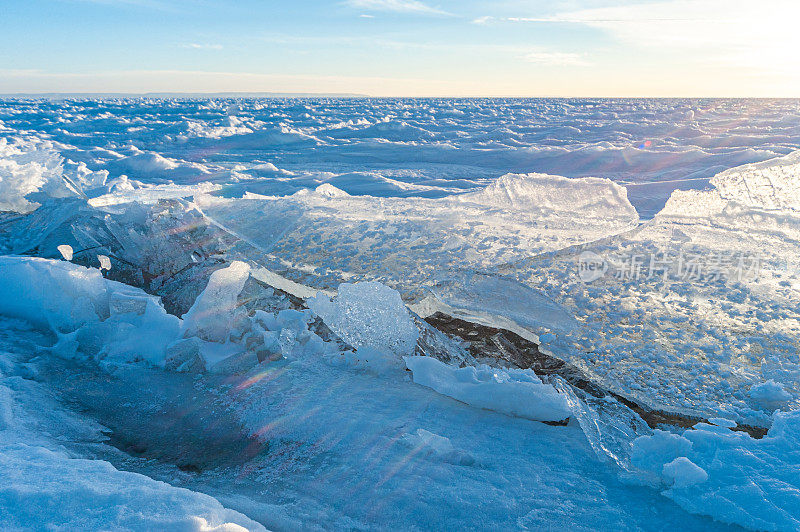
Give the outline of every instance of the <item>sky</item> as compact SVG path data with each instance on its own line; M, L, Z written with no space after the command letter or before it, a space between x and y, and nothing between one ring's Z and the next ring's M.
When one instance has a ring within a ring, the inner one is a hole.
M0 93L83 92L260 92L351 93L378 96L429 96L766 97L800 97L800 3L796 0L679 0L623 2L619 0L337 0L0 0Z

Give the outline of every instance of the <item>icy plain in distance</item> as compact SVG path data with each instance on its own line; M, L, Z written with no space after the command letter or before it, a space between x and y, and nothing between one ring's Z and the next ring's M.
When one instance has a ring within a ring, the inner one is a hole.
M715 529L794 530L800 527L800 308L800 102L792 100L510 100L272 99L214 100L0 100L0 525L26 529L46 522L65 528L389 529L424 528ZM475 353L466 342L438 331L424 320L437 312L512 332L554 357L591 386ZM649 411L669 415L662 423L644 422Z

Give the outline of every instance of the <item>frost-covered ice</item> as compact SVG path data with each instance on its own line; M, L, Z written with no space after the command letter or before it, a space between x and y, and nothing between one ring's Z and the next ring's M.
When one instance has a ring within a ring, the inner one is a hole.
M4 516L0 522L5 529L30 529L42 524L54 529L166 529L242 531L249 530L265 530L262 526L239 513L225 508L212 497L168 485L136 473L119 471L105 461L70 458L65 453L36 446L17 444L2 447L0 454L0 473L4 479L0 490L0 507Z
M800 420L797 410L789 413L778 413L768 434L762 440L754 440L741 433L733 432L726 426L730 420L714 420L717 424L701 424L681 435L657 430L652 436L642 436L633 442L632 461L644 481L660 486L664 494L688 510L709 515L720 521L738 524L754 530L792 530L800 527L800 516L797 511L800 501L797 472L800 467L800 457L797 452Z
M613 381L621 389L633 389L643 400L655 405L671 405L706 415L718 415L757 424L776 408L798 407L798 350L797 275L800 253L795 236L799 222L789 191L799 176L795 154L784 158L724 171L712 179L713 188L705 191L675 191L663 211L651 221L614 241L595 243L525 276L531 284L564 279L558 289L562 303L590 328L577 340L558 338L549 348L563 356L579 347L592 351L591 357L581 356L580 365ZM559 271L568 264L576 270L582 254L588 250L603 259L612 271L586 284ZM764 402L757 390L767 391L771 380L785 392L776 403Z
M777 409L787 404L792 399L792 395L785 390L783 384L782 384L771 379L757 384L751 387L749 394L752 399L757 403L767 408Z
M498 266L629 231L637 226L638 218L621 187L607 180L579 179L567 186L567 179L541 175L507 175L483 192L435 199L379 198L304 191L285 197L248 197L244 199L224 199L203 195L196 197L194 202L210 220L265 255L259 260L266 266L298 282L321 289L335 289L338 284L351 280L378 280L399 289L406 299L422 298L421 288L433 289L435 293L449 293L458 301L468 290L478 295L485 306L497 298L496 306L545 324L571 328L570 317L535 289L509 285L499 289L476 272L497 270ZM529 293L528 299L511 302L503 298L507 289ZM542 196L542 190L548 190L548 208L534 209L529 206ZM575 210L582 203L586 211Z
M800 107L796 101L388 100L118 100L0 101L0 419L0 475L0 526L26 528L33 516L60 527L209 528L224 524L281 529L536 528L609 529L797 529L800 517L797 409L800 405L800 316L797 309L800 226ZM425 320L439 312L483 327L448 336ZM507 367L514 358L475 352L484 344L501 353L527 346L532 367Z

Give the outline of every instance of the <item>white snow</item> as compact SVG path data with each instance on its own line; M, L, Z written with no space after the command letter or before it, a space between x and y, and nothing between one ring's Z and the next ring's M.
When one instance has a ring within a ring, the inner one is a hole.
M98 255L97 257L99 264L99 268L101 271L104 270L110 270L111 268L111 261L109 257L105 255Z
M324 183L316 188L315 192L323 196L328 197L345 197L350 195L343 191L328 183Z
M240 135L254 132L251 128L261 124L257 121L248 121L236 116L228 116L220 121L220 125L214 125L208 124L202 121L187 120L187 130L182 136L186 138L199 137L217 139L233 135Z
M708 475L704 470L693 463L688 458L681 456L663 466L662 475L665 480L672 488L686 488L708 480Z
M473 406L528 419L544 421L563 421L571 415L565 397L559 394L554 387L543 383L533 371L514 369L504 370L483 365L459 368L448 366L433 357L404 357L406 365L412 372L415 383L432 388L439 393Z
M110 161L105 165L113 175L126 175L141 179L146 179L159 181L174 180L185 180L192 179L196 181L206 177L210 177L211 170L202 164L180 161L165 157L157 153L133 149L131 155Z
M66 244L62 244L57 247L58 250L61 254L64 260L71 261L73 257L73 249L70 245Z

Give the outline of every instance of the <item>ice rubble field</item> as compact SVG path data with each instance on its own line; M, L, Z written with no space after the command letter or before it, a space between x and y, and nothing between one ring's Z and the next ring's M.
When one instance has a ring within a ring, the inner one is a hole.
M796 101L382 100L0 101L0 369L0 523L4 527L227 529L431 528L714 529L794 530L800 527L800 279L800 103ZM567 364L604 393L593 395L562 378L472 355L466 341L444 335L423 320L437 312L514 332ZM685 420L651 427L620 398ZM603 265L597 277L582 277L587 259Z
M644 218L659 212L673 189L703 188L711 176L724 169L787 154L800 146L800 104L795 100L388 100L384 99L248 100L196 100L120 99L116 100L0 101L0 129L5 137L26 133L52 141L63 156L92 170L107 170L109 181L125 175L130 179L115 182L116 188L135 186L135 182L222 185L226 195L241 196L243 191L283 195L327 183L353 195L439 197L462 191L477 191L503 174L538 172L570 177L603 177L629 185L628 195Z

